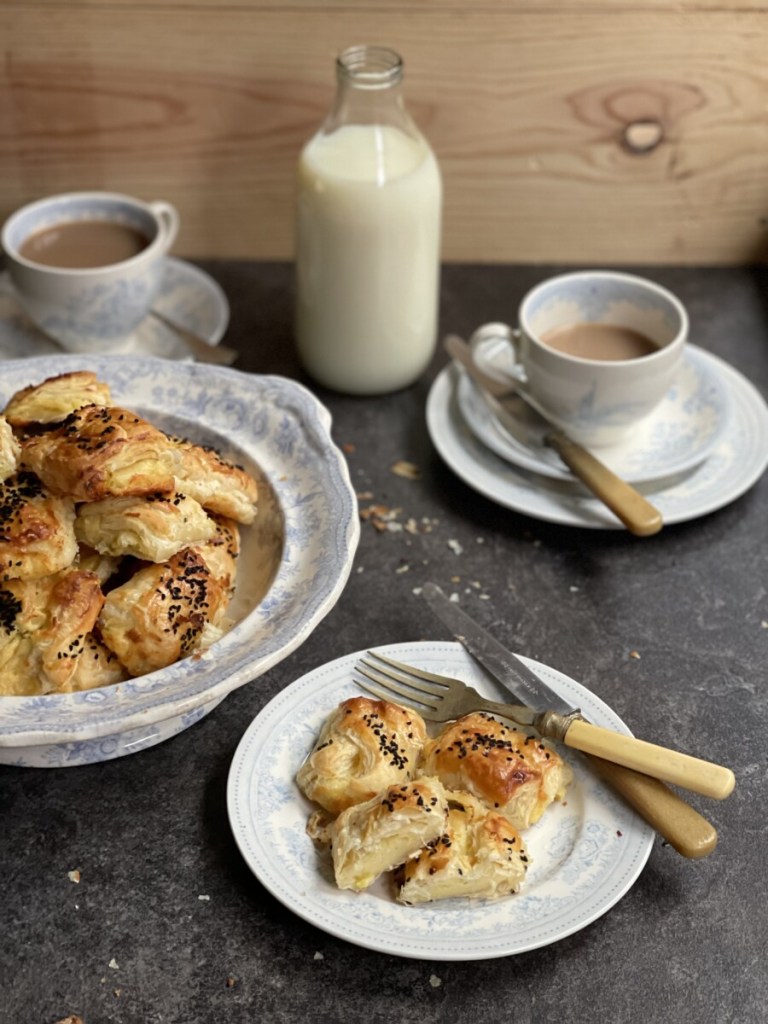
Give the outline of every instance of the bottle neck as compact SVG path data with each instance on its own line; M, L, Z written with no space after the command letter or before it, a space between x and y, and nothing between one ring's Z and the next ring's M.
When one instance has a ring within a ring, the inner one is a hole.
M323 127L325 134L348 124L391 125L415 137L420 137L418 130L405 109L401 86L403 75L403 61L396 52L385 47L357 46L343 51L336 60L337 89L334 103Z

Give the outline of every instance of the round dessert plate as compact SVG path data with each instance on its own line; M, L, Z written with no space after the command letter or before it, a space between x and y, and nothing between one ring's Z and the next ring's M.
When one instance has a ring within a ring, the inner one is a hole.
M458 371L450 364L439 373L430 390L426 410L427 427L436 450L454 473L477 492L503 506L544 521L591 529L625 529L618 519L577 481L556 479L523 469L492 452L469 428L458 406ZM687 521L715 511L736 500L755 484L768 466L768 407L759 392L743 375L719 357L700 351L725 388L729 412L719 440L706 459L686 472L636 486L660 510L666 525Z
M194 265L173 257L165 259L161 289L153 305L159 312L212 345L218 344L225 332L229 321L229 305L223 290L211 276ZM61 354L62 350L55 342L42 333L23 311L14 297L7 272L0 274L0 359L16 359L49 354ZM120 351L120 355L151 355L163 358L189 361L191 357L185 344L173 331L158 320L148 316L126 341Z
M727 393L717 372L702 350L690 344L686 350L677 380L654 411L640 422L630 436L620 443L593 450L602 462L624 479L635 484L657 480L686 471L704 460L719 442L726 425L728 413ZM458 383L458 404L464 419L479 439L497 455L522 468L557 479L574 480L573 476L554 450L542 443L541 427L523 401L519 400L519 411L509 429L493 414L477 386L463 372ZM510 347L499 339L490 338L480 344L482 359L503 371Z
M264 886L291 911L324 931L365 948L403 957L443 961L478 960L520 953L556 942L594 922L626 894L642 870L652 849L654 832L604 785L571 751L566 755L576 775L564 802L550 806L538 823L524 833L532 864L520 893L494 901L446 900L410 907L397 902L385 878L359 893L337 888L327 856L316 849L306 831L307 818L315 808L299 791L294 778L327 716L344 699L362 693L354 683L353 667L364 651L328 663L295 681L269 702L247 729L233 758L228 781L228 815L235 838L246 863ZM426 642L391 645L381 649L395 658L437 672L460 676L489 697L502 697L457 643ZM569 703L581 707L591 721L626 734L622 720L589 690L555 670L525 658Z

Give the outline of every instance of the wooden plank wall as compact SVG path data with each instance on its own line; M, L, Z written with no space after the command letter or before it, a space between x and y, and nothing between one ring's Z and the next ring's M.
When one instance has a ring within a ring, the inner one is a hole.
M300 147L322 119L333 90L333 59L341 47L360 42L389 44L405 56L408 107L431 141L443 168L446 194L443 253L446 260L499 262L740 264L766 261L768 248L768 6L749 0L673 4L643 0L481 0L390 0L283 3L277 0L0 0L0 215L39 195L70 189L105 188L176 202L184 222L176 252L192 257L290 258L293 251L293 172Z

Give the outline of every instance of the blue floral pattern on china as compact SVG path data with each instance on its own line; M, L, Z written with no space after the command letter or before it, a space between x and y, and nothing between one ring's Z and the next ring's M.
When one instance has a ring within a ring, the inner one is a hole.
M387 881L380 879L361 894L337 889L328 856L317 851L306 831L306 819L314 808L301 794L295 782L296 771L311 749L324 719L342 699L362 692L354 683L354 665L363 652L357 652L318 668L287 687L264 708L245 733L232 762L228 786L228 813L234 836L249 867L272 894L294 912L321 929L362 946L396 955L434 960L469 960L509 955L549 944L584 927L607 911L627 892L643 869L652 846L654 833L585 766L578 753L565 752L576 777L563 803L552 806L525 837L532 864L520 893L492 902L452 899L410 908L397 903ZM423 643L389 645L381 650L398 659L437 672L460 676L487 696L502 700L503 696L457 643ZM528 664L565 698L596 723L626 734L628 730L620 718L598 698L575 681L542 664L526 659Z
M265 498L271 494L280 535L276 539L275 570L268 589L253 607L244 588L250 575L259 571L248 560L262 558L258 550L249 555L249 528L244 528L238 588L233 602L234 628L199 658L188 658L160 671L113 686L72 694L0 698L0 763L48 766L84 764L129 754L182 731L214 707L229 691L258 677L300 645L337 601L349 575L359 536L357 505L345 460L330 438L330 414L304 386L279 377L249 375L223 367L126 356L89 357L59 355L3 363L0 378L0 408L15 391L47 377L87 366L110 383L113 401L139 412L168 431L210 444L262 476Z

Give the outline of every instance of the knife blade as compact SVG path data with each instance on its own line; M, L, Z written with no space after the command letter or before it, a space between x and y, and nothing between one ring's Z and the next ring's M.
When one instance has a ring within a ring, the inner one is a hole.
M716 848L718 836L715 827L679 795L658 779L591 754L586 754L587 761L598 775L623 797L627 803L679 853L690 859L700 859L709 855ZM546 705L555 705L570 714L573 710L563 699L531 672L535 680L526 679L522 690L512 689L494 669L504 672L506 667L516 668L523 663L452 602L435 583L426 583L422 589L422 594L431 610L465 648L497 681L503 688L517 699L531 700L534 708L542 709ZM536 693L545 693L546 699L537 698Z

